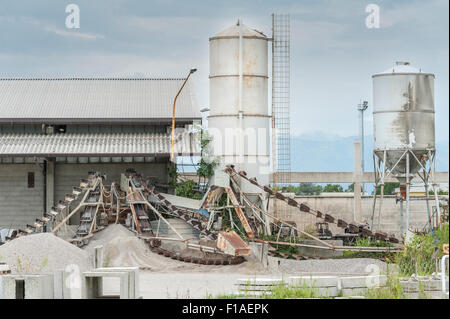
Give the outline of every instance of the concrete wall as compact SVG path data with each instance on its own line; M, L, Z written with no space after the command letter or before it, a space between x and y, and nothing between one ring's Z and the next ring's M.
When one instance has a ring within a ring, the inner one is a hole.
M353 196L326 197L322 196L300 196L295 198L298 202L302 202L308 204L313 209L319 210L323 213L330 212L334 217L343 219L348 222L353 221L354 200ZM400 203L396 204L394 196L385 196L383 202L381 213L381 220L380 229L386 232L393 233L399 238L400 232ZM302 212L298 209L292 207L281 201L277 201L277 206L282 213L281 217L285 220L290 221L294 221L303 229L311 224L313 227L318 220L312 215ZM423 200L411 200L411 207L410 224L415 228L422 229L427 222L426 202ZM369 196L362 196L362 222L367 221L370 225L373 201L373 197ZM380 202L378 198L374 224L374 228L378 230L378 208ZM342 232L342 229L329 225L333 234ZM273 201L271 198L270 207L270 212L273 213ZM433 201L429 203L431 207L435 204ZM406 204L404 204L404 211L406 211Z
M43 200L44 188L42 169L38 164L0 164L0 228L17 228L25 226L28 223L33 223L36 218L42 216L43 208ZM34 172L35 176L35 183L34 188L28 188L28 172Z

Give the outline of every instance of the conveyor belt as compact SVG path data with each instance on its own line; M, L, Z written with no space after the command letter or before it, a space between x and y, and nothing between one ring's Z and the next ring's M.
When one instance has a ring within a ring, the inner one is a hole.
M399 243L399 240L393 235L389 235L386 233L379 231L374 233L365 225L358 225L353 222L349 223L341 219L336 218L327 213L325 214L317 210L311 208L307 205L303 203L299 203L295 200L271 189L269 186L261 186L256 179L247 177L247 173L243 171L238 172L235 170L233 165L228 165L224 171L232 178L235 177L239 177L247 181L273 196L276 199L286 202L289 206L298 208L301 212L310 214L319 219L321 219L328 223L335 224L349 233L357 234L363 237L369 237L379 241L386 241L394 243Z
M89 172L87 179L81 179L79 187L74 187L71 194L66 194L63 201L61 200L40 218L36 219L33 224L27 224L25 229L19 229L14 236L6 238L5 242L13 239L19 237L35 233L46 232L52 230L59 219L64 220L63 216L65 211L70 207L71 203L81 197L81 204L85 203L97 203L101 194L103 176L96 172ZM77 231L77 236L83 236L94 220L96 210L96 206L91 205L86 207L81 217L81 223ZM93 192L92 188L95 188Z

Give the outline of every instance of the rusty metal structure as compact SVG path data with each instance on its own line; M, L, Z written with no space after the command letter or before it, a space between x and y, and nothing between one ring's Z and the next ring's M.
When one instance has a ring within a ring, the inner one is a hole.
M388 251L400 251L401 247L371 247L337 246L298 228L295 223L287 222L273 215L250 199L240 185L247 183L272 196L276 200L285 202L289 206L298 208L299 214L313 214L325 229L328 224L335 224L345 232L356 237L367 237L377 241L386 241L399 245L399 239L380 231L373 232L365 225L361 225L335 218L329 213L323 213L284 195L265 185L261 185L254 177L250 178L245 171L236 171L233 165L228 165L223 172L229 177L227 186L212 186L198 209L191 209L175 205L168 199L168 195L158 191L156 186L146 181L142 176L131 168L122 174L120 184L113 182L110 186L105 186L105 176L96 172L90 172L87 179L81 179L79 187L73 187L73 193L68 195L33 225L28 225L26 229L15 232L6 241L22 236L45 231L57 234L60 229L66 225L67 221L79 213L79 224L75 233L68 241L80 247L87 244L92 236L112 223L123 224L135 232L138 237L147 242L153 252L180 261L211 265L225 265L241 263L250 255L250 248L243 239L269 244L269 255L298 259L308 259L313 257L278 252L273 248L279 245L300 246L341 251L346 250L373 252ZM233 229L214 229L213 224L217 215L229 213L231 221L233 211L245 231L240 235ZM198 232L199 238L184 238L171 223L171 218L181 219ZM192 253L181 253L163 247L163 241L177 242L185 246L188 251L201 251L200 255ZM269 225L275 225L280 230L276 241L267 240L262 236ZM160 236L160 223L166 223L177 238ZM301 235L317 241L317 245L304 244L295 240ZM293 241L283 241L284 236L279 235L286 232ZM200 208L209 212L209 217L201 213ZM152 227L151 221L158 221L157 227ZM218 205L225 197L226 206Z
M95 172L90 172L87 179L81 179L79 187L74 187L72 194L69 194L47 213L33 224L28 224L26 228L12 232L10 236L5 238L6 242L22 236L42 232L51 232L56 235L61 229L66 228L68 221L79 214L79 224L75 232L68 241L80 247L85 246L94 235L112 223L127 225L127 220L131 221L128 226L138 237L147 242L152 251L161 255L182 261L210 265L219 265L236 264L242 262L244 256L248 256L250 252L248 247L234 231L228 231L222 235L218 241L218 235L206 228L207 220L204 215L196 211L175 206L158 191L154 185L150 185L134 170L130 169L121 175L120 184L114 182L108 186L104 184L105 176ZM170 218L177 218L182 220L199 232L201 240L208 243L195 243L195 238L184 238L170 222ZM202 257L196 257L177 253L161 247L161 241L176 241L185 245L187 249L198 250L203 253ZM179 238L161 237L159 227L155 229L151 227L151 220L158 220L166 224ZM150 203L149 197L155 197L158 201L157 205ZM0 241L0 245L5 243Z

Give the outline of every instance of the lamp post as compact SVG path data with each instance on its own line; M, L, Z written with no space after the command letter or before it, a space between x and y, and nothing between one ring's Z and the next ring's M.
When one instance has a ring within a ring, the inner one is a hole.
M174 151L175 131L175 108L177 99L183 89L189 78L191 74L195 73L198 70L196 69L191 69L187 77L183 83L181 87L176 95L174 99L173 106L172 124L171 145L171 159L173 162L174 158Z
M368 102L366 101L361 102L363 103L358 104L357 109L360 113L360 131L361 151L361 172L364 173L364 111L367 110L368 106ZM362 183L362 190L364 194L364 183Z

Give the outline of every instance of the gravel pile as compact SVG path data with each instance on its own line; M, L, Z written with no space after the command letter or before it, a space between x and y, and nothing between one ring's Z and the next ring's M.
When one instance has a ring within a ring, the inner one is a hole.
M28 273L51 272L60 269L65 269L66 266L74 264L80 268L80 271L85 271L92 268L88 253L58 237L50 233L40 233L25 236L12 240L0 247L0 261L7 263L13 273Z

